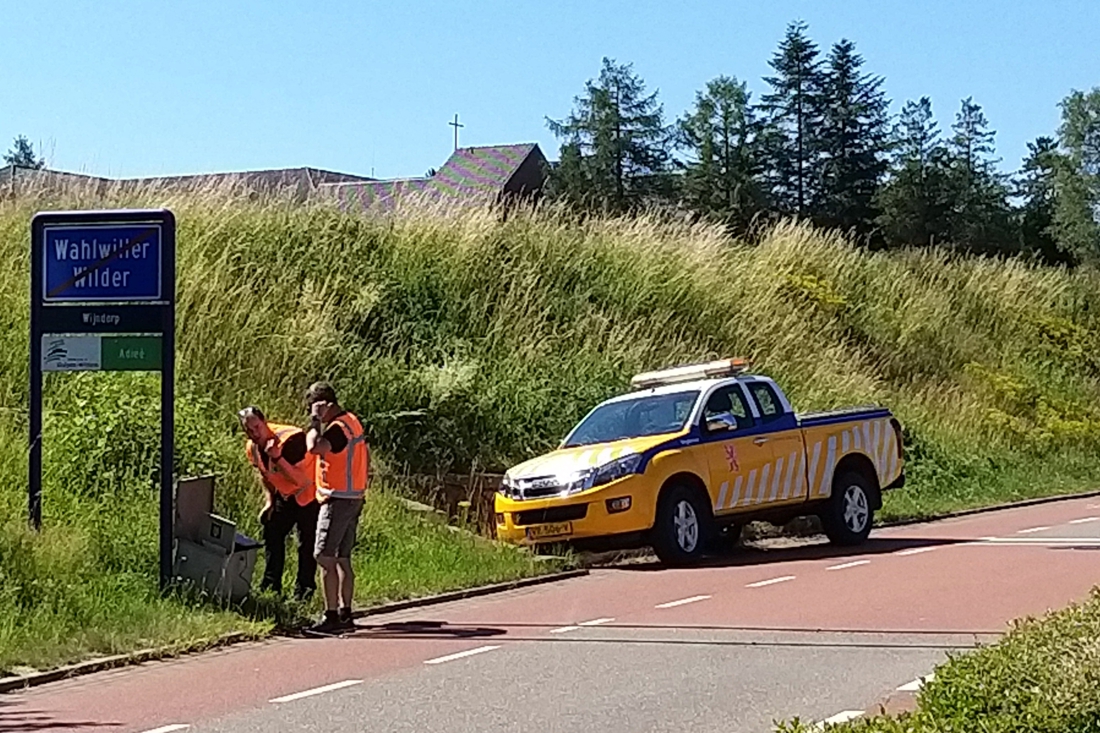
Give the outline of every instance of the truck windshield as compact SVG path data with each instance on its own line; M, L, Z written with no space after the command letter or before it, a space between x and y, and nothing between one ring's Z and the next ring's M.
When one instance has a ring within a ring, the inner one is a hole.
M677 432L683 428L699 395L699 391L687 391L675 393L652 395L608 403L597 408L577 426L563 447L572 447L617 441L624 439Z

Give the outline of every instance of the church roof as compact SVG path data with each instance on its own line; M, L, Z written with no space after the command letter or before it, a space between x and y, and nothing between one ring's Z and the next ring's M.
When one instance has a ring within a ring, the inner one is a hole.
M342 204L377 210L390 210L401 198L414 197L426 202L441 201L455 201L470 202L493 200L507 190L524 164L544 160L536 143L459 148L433 176L426 177L376 181L326 184L321 186L331 191Z

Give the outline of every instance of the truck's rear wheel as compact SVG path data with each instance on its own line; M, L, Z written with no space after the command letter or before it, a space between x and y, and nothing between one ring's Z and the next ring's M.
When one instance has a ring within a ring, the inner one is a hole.
M867 539L873 522L874 506L873 496L874 488L863 474L856 472L845 472L834 481L832 494L821 516L822 523L825 533L833 544L844 546L859 545Z
M701 500L698 492L683 484L675 484L663 492L659 502L652 537L654 551L662 562L669 565L682 565L694 562L701 558L710 539L712 523L709 508Z

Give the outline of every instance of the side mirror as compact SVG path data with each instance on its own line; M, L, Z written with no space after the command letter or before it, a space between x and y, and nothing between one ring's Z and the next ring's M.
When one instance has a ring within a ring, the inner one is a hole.
M735 431L738 427L736 419L731 413L727 412L718 414L707 419L706 424L707 431L713 433L718 432Z

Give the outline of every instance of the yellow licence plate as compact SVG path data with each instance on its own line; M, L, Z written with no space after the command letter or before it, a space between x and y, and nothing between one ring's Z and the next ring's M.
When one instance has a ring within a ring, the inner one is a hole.
M573 527L572 522L563 522L559 523L551 523L533 526L526 529L526 536L528 540L532 540L553 537L571 535L573 531Z

